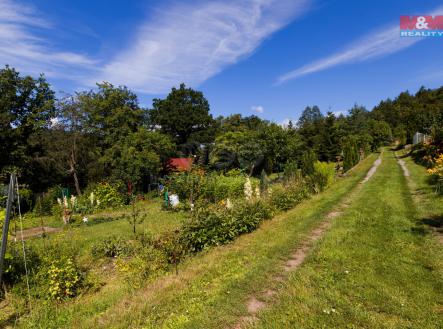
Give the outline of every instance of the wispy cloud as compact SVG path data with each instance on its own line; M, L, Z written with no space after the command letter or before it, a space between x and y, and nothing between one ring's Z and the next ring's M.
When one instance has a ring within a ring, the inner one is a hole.
M311 0L221 0L219 1L200 1L192 4L168 5L154 14L152 18L140 27L132 45L121 53L117 55L115 59L105 66L98 80L106 80L116 84L125 84L136 90L148 93L162 93L181 82L194 86L199 84L218 73L229 65L235 63L254 52L265 39L308 9Z
M253 111L257 113L264 113L264 107L260 105L256 106L252 106L251 109Z
M56 50L51 46L49 41L39 35L39 30L48 30L54 28L50 22L41 17L41 14L34 8L19 1L5 0L0 0L0 61L1 65L8 64L26 73L37 74L44 72L49 76L54 77L61 77L69 79L75 79L78 68L85 69L92 69L96 62L90 58L81 54L70 52Z
M388 55L400 51L413 45L422 40L424 38L412 37L400 37L399 25L396 24L374 31L353 43L341 51L293 70L278 77L277 84L283 83L287 81L299 78L303 76L321 71L340 65L348 64L358 62L362 62L371 59ZM438 15L443 13L443 7L437 7L430 15Z

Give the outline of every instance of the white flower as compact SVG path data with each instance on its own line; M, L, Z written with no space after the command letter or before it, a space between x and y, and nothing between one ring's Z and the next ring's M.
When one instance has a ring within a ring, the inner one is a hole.
M101 202L100 201L98 198L96 201L97 206L99 206Z
M89 197L91 205L92 207L94 204L94 194L92 191Z
M57 198L57 203L60 205L62 205L62 200L59 198Z
M260 197L260 190L258 186L255 188L255 195L258 200Z
M229 198L228 198L226 202L226 208L228 209L232 209L233 207L233 206Z
M190 210L193 211L194 211L194 205L192 202L190 205Z
M87 223L88 222L88 218L87 217L83 217L83 219L82 219L84 223Z
M66 196L63 196L63 204L65 208L68 208L68 200Z
M76 205L76 198L73 194L71 197L70 203L71 201L71 207L75 207Z
M252 186L249 177L247 177L244 186L244 192L246 200L250 201L252 199L253 195Z

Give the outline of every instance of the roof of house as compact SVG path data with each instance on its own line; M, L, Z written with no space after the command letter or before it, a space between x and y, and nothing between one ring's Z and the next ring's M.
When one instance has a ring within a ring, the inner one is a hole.
M187 171L191 170L194 158L170 158L168 161L168 165L172 170L181 171Z

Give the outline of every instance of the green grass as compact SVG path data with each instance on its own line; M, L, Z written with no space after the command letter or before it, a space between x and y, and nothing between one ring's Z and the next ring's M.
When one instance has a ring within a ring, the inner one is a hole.
M240 237L232 244L215 248L188 259L180 267L179 275L170 274L151 283L139 290L114 299L110 301L103 301L105 307L89 304L90 310L78 306L74 312L75 318L70 316L68 321L63 321L72 308L66 308L62 311L52 315L52 320L34 313L26 324L29 327L38 323L40 327L50 328L62 325L79 328L89 328L93 327L114 328L142 327L149 328L221 328L236 322L239 316L246 313L245 302L250 294L269 286L270 278L277 274L286 258L315 226L323 219L325 214L332 208L363 178L375 159L375 154L358 166L348 177L339 179L333 186L321 195L317 195L288 212L280 215L270 221L264 223L257 231Z
M125 207L118 209L108 210L89 216L90 220L88 226L82 223L78 226L65 227L60 233L48 234L46 238L37 237L27 240L26 244L37 251L40 255L44 255L48 247L74 251L77 255L77 259L81 268L88 271L88 279L94 287L78 298L60 305L39 301L31 302L31 313L22 317L22 326L46 328L58 328L75 320L80 313L84 316L92 316L103 311L128 293L127 286L121 280L113 265L112 259L96 259L91 256L91 249L93 244L112 235L117 235L127 239L133 239L132 227L128 221L120 216L130 213L130 207ZM162 211L159 201L145 201L139 203L140 212L148 215L142 223L137 224L137 233L147 232L153 236L173 229L181 225L185 217L183 213ZM0 328L4 325L8 317L12 320L20 314L13 314L14 310L10 309L10 314L0 314ZM18 306L15 311L24 311L19 306L25 299L19 296ZM38 225L39 218L34 218L34 225L27 223L31 227ZM9 240L9 248L15 243ZM21 242L16 245L21 248Z
M423 205L416 208L412 200L406 179L391 152L385 152L383 162L372 179L359 190L353 202L343 215L335 219L333 226L316 248L303 266L291 275L289 281L282 287L272 306L261 313L256 328L443 328L442 308L443 304L443 251L436 239L430 235L424 235L416 231L416 221L431 210L441 215L441 198L434 198L425 184L424 170L408 161L412 176L423 193Z
M426 169L422 166L417 164L410 158L405 158L404 160L410 173L409 185L418 211L417 225L422 225L426 228L431 228L443 234L443 195L435 193L435 186L429 184L429 176L426 172Z
M369 182L355 189L371 166L377 155L372 155L351 171L348 177L340 178L326 191L265 223L255 232L241 236L231 244L214 248L187 259L180 266L178 275L169 273L145 285L136 291L128 290L113 268L112 263L95 262L88 256L91 243L115 232L130 236L130 225L124 220L116 220L105 223L72 229L69 238L80 243L84 252L82 261L104 285L96 291L89 291L72 301L61 304L33 304L31 313L21 317L18 327L34 328L230 328L247 312L246 303L250 296L261 296L263 291L273 289L277 294L265 300L269 307L261 312L255 328L436 328L443 326L441 314L443 302L443 253L436 239L422 227L423 217L442 215L442 198L432 193L432 188L427 185L424 169L407 160L412 176L409 185L416 196L414 204L405 178L392 153L385 151L381 166ZM289 256L330 211L336 209L344 200L351 204L342 215L336 218L331 229L315 247L305 263L282 282L272 279L282 274L282 267ZM153 205L149 205L152 216L143 226L154 233L170 229L182 220L177 213L164 213Z

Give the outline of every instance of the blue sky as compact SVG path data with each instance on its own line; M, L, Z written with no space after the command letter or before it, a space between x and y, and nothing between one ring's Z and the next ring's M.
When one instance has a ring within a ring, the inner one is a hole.
M214 116L234 113L253 114L280 123L290 119L296 120L306 105L318 105L322 111L344 112L357 103L371 108L381 100L407 89L414 92L422 85L431 88L443 85L443 38L399 38L399 15L443 14L443 2L431 0L410 1L280 0L171 1L49 0L0 0L0 65L9 64L23 73L35 75L44 72L56 91L69 93L94 87L95 82L108 81L116 85L126 85L137 93L142 105L150 107L152 98L165 96L171 88L183 82L204 92L210 103Z

